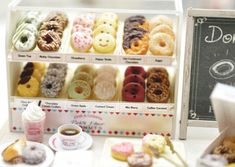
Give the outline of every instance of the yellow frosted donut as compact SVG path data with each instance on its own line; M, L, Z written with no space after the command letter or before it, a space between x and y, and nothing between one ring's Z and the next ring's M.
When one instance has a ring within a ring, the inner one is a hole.
M41 82L42 75L40 71L39 73L39 70L35 68L30 68L26 69L21 73L20 78L22 78L26 76L32 76L40 82Z
M93 32L93 36L95 37L97 35L101 33L104 33L109 34L116 38L116 32L114 28L106 24L102 24L100 25L96 28L95 29Z
M93 40L93 47L96 52L101 53L113 53L116 47L116 41L114 37L112 35L104 33L101 33L97 35Z
M171 36L165 33L157 33L153 35L150 39L149 44L149 48L150 52L154 55L171 56L172 56L174 48L174 42Z
M116 21L117 22L118 22L118 18L117 14L110 12L105 12L107 13L102 13L100 17L99 18L99 19L108 18Z
M24 66L24 70L30 68L32 68L36 69L43 75L45 71L45 63L37 62L29 62Z
M25 77L20 79L20 80L17 87L17 91L19 95L19 96L26 97L34 97L38 96L39 92L39 85L40 87L38 80L31 76L27 76Z
M103 24L108 25L112 27L116 30L117 28L117 22L116 21L109 18L101 18L97 20L96 23L96 27L98 27L98 26Z
M150 30L151 30L155 27L162 24L165 24L171 27L173 27L173 23L172 19L167 16L161 15L160 15L153 17L149 22L150 26Z
M169 35L173 38L173 41L175 39L175 35L171 27L165 24L161 24L163 25L159 25L153 28L149 35L150 37L154 35L155 33L159 33L159 32L168 34Z

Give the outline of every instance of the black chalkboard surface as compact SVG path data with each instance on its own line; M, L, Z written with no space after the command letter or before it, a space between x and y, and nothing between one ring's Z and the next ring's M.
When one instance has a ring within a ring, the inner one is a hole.
M223 83L231 85L235 85L235 18L224 18L202 17L194 17L194 25L192 49L191 69L189 101L189 113L188 118L191 120L215 120L212 108L210 102L209 97L214 87L217 82Z

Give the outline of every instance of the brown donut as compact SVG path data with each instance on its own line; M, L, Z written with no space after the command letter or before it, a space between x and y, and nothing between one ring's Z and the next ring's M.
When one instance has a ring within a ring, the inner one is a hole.
M124 25L124 31L127 31L127 27L140 27L146 30L150 29L149 28L149 24L144 16L140 15L134 15L136 16L131 16L126 19L124 23L125 27Z
M168 76L166 74L162 73L152 73L147 79L147 86L151 85L149 84L154 84L158 83L159 84L163 84L169 87L170 83L169 84Z
M170 92L168 86L167 86L163 84L151 84L147 89L146 93L147 99L148 102L161 103L167 103L169 99L170 95Z
M151 67L153 68L149 68L147 71L147 77L151 76L150 75L150 74L155 73L163 73L167 75L168 77L168 73L166 69L162 67Z
M67 26L68 22L68 19L65 13L63 12L57 12L59 11L50 13L46 19L46 21L55 21L60 24L63 28L63 29Z
M41 31L39 36L38 39L37 44L40 50L43 51L58 51L61 45L61 39L60 37L56 32L52 31Z
M47 31L53 31L57 33L58 33L58 34L61 38L63 35L63 27L60 26L58 22L54 21L46 21L48 22L43 22L39 30L40 31L46 30Z

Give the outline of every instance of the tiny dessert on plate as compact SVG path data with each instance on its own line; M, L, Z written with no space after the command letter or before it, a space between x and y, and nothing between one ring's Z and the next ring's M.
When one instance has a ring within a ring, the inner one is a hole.
M111 151L112 157L118 160L123 161L127 161L128 156L130 156L133 152L134 154L134 148L133 144L132 144L129 142L121 142L123 143L118 143L114 145L111 147Z
M129 167L151 167L152 165L152 158L149 154L142 152L138 152L131 154L127 159L127 160Z

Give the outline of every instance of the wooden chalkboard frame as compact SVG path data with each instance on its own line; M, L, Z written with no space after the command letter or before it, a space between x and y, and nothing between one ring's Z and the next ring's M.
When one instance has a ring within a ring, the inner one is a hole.
M182 139L186 139L187 137L187 128L188 126L201 127L217 127L217 122L215 121L192 120L188 120L189 108L190 88L191 70L191 66L193 42L194 22L194 17L202 17L231 18L235 18L235 11L233 10L225 10L205 9L200 9L190 8L187 10L186 23L186 36L184 58L183 82L182 95L181 114L180 127L179 138Z

